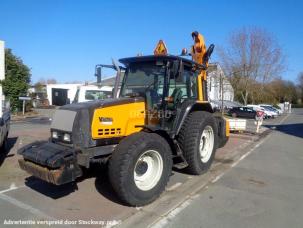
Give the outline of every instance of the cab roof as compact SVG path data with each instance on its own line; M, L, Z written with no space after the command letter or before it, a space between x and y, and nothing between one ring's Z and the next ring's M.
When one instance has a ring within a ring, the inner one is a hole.
M207 68L203 65L197 63L189 59L184 58L184 57L172 55L150 55L146 56L143 56L131 57L119 59L119 63L120 62L126 66L127 66L132 63L137 62L143 62L152 61L163 60L174 61L176 60L183 61L183 64L190 66L195 66L202 69L206 69Z

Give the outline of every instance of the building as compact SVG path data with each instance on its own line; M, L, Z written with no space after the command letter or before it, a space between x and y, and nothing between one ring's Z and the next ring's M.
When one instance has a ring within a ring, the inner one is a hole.
M210 63L209 66L208 71L207 82L208 98L211 103L212 103L213 107L221 107L222 103L222 99L224 107L227 107L238 106L239 104L232 105L234 104L234 92L233 88L231 84L225 75L221 67L218 63Z
M222 88L223 90L223 100L229 101L233 101L234 99L234 91L231 84L225 75L221 67L218 63L211 63L210 65L209 63L208 73L208 77L207 81L208 85L207 84L208 90L208 95L210 100L222 100Z
M62 106L63 105L72 103L75 97L78 87L82 85L80 84L47 84L46 87L47 96L50 105Z

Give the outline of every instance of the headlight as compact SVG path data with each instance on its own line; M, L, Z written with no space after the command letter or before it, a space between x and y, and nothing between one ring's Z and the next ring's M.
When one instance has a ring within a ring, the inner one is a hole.
M100 117L99 119L101 123L101 124L108 125L112 125L113 121L113 119L109 117Z
M70 134L66 133L65 133L63 137L63 140L68 142L72 141L71 140Z
M58 132L54 131L52 133L52 138L57 139L58 139Z

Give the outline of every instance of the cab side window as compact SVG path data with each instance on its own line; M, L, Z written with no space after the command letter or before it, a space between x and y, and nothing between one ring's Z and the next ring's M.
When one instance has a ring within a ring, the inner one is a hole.
M192 72L191 68L187 67L184 67L183 73L182 75L178 74L175 78L170 78L169 87L169 96L173 96L175 91L178 90L180 90L182 95L182 99L191 98L196 98L197 96L197 75L193 72Z

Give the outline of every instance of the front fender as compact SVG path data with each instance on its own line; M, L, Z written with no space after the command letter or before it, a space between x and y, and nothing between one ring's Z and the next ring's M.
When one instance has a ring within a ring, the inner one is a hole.
M188 115L193 111L206 111L212 113L213 113L213 110L209 102L201 102L191 101L187 101L182 104L180 109L178 111L177 109L177 114L174 125L172 131L172 135L173 137L177 135L178 135L185 120Z

